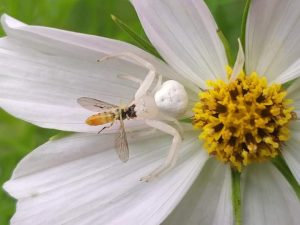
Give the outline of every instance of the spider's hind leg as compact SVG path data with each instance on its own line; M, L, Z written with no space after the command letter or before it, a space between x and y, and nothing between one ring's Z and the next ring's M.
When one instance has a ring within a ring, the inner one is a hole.
M141 178L141 181L143 181L147 182L157 177L171 168L175 165L178 157L178 148L182 141L182 140L178 131L173 127L168 124L164 123L160 121L152 120L145 120L146 124L152 127L162 131L173 136L172 144L171 145L164 163L158 167L148 175L144 177Z

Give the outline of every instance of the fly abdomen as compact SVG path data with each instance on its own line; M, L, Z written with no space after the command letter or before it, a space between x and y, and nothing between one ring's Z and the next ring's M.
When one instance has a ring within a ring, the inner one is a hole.
M91 116L87 118L86 123L87 124L91 126L96 126L105 124L110 123L115 121L116 117L114 113L110 112L102 112L104 113L99 113Z

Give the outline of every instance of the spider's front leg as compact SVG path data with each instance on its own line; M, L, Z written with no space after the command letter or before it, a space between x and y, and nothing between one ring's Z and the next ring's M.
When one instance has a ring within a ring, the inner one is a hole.
M99 60L97 61L101 62L112 58L121 58L130 59L136 62L142 66L148 69L149 71L144 80L143 81L137 78L133 77L129 75L121 75L120 78L122 78L127 79L140 84L140 86L136 92L135 95L135 99L138 99L147 94L147 93L151 87L156 77L156 72L155 68L151 63L139 56L133 53L129 52L121 52L123 53L118 53L106 56ZM158 82L154 90L157 90L160 86L162 81L162 77L158 77Z
M153 171L148 175L144 177L141 178L141 181L143 181L147 182L157 177L168 170L174 166L177 160L178 156L178 148L182 141L181 137L178 131L173 127L166 123L160 121L154 120L145 120L145 123L149 126L157 129L160 130L165 133L172 135L173 137L172 143L170 148L166 159L164 163Z

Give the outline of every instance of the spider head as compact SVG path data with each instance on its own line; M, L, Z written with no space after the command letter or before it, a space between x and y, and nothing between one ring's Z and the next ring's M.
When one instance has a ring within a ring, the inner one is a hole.
M159 113L159 110L157 106L153 97L154 96L146 95L134 101L136 106L135 107L136 114L139 119L152 119L156 118Z

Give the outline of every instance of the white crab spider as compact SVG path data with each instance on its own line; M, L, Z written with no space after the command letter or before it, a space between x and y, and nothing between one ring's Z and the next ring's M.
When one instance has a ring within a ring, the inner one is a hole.
M164 163L153 171L148 175L141 178L142 181L148 181L158 176L174 166L176 162L178 154L178 148L182 141L181 132L181 127L177 119L180 116L185 112L188 104L188 96L183 86L178 82L174 80L169 80L162 83L162 76L157 74L154 66L144 59L132 53L124 52L107 56L99 60L101 62L108 59L121 57L133 60L134 61L148 69L149 71L144 80L141 80L135 77L128 75L119 76L120 78L129 80L139 84L140 85L135 94L132 104L136 105L135 109L138 120L143 120L148 126L173 136L172 144ZM176 128L168 124L167 122L172 122L178 127ZM156 79L157 79L156 85L151 89Z

